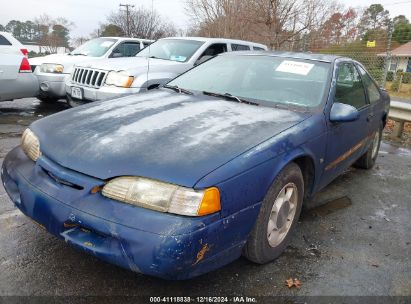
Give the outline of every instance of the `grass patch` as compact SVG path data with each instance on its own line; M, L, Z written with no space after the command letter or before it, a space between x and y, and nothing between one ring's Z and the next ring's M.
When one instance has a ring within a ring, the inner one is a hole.
M391 97L398 97L407 99L411 99L411 84L401 84L401 86L399 92L394 90L392 90L392 82L386 82L385 88L389 93Z

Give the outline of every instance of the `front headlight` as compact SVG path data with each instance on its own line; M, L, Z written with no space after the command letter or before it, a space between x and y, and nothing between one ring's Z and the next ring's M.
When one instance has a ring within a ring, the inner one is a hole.
M134 78L133 76L129 76L125 71L115 72L116 71L111 71L107 76L106 80L106 84L109 85L113 85L119 87L129 88L132 85Z
M21 145L23 150L29 158L33 160L33 161L37 161L37 160L41 155L40 147L40 143L37 137L30 129L26 129L23 134L22 138L22 142Z
M192 216L201 216L221 211L219 190L214 187L200 191L175 185L138 177L119 177L108 182L102 189L102 195L115 200L138 206L163 212L167 212L181 215Z
M40 71L44 73L56 73L60 74L63 73L64 67L63 65L57 64L56 64L45 63L40 66Z

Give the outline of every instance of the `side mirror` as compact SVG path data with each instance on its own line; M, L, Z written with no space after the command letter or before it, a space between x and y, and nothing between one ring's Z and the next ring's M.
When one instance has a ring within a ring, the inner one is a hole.
M359 119L359 114L358 110L354 107L350 105L336 102L332 105L330 113L330 121L333 122L351 122L356 120Z

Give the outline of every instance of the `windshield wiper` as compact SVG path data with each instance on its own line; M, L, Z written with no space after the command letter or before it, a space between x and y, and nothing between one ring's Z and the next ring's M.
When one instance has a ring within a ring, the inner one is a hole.
M181 94L182 93L189 95L193 95L193 92L190 91L179 87L180 86L174 85L175 86L167 85L162 86L165 88L171 89Z
M243 103L251 105L259 106L259 104L242 98L236 96L229 93L225 93L223 94L219 93L215 93L211 92L203 91L203 94L206 95L225 98L231 100L237 101L239 103Z

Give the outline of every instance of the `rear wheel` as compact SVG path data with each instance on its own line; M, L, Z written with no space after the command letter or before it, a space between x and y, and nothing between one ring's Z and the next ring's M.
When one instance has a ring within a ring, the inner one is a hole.
M304 193L304 183L302 173L298 165L294 163L289 163L279 174L271 186L263 201L257 220L244 248L243 255L248 259L256 263L264 264L271 261L278 257L285 249L289 241L291 235L300 215Z
M371 146L369 148L366 153L361 156L354 164L355 167L365 169L370 169L375 165L379 150L382 134L382 127L381 127L375 132Z

